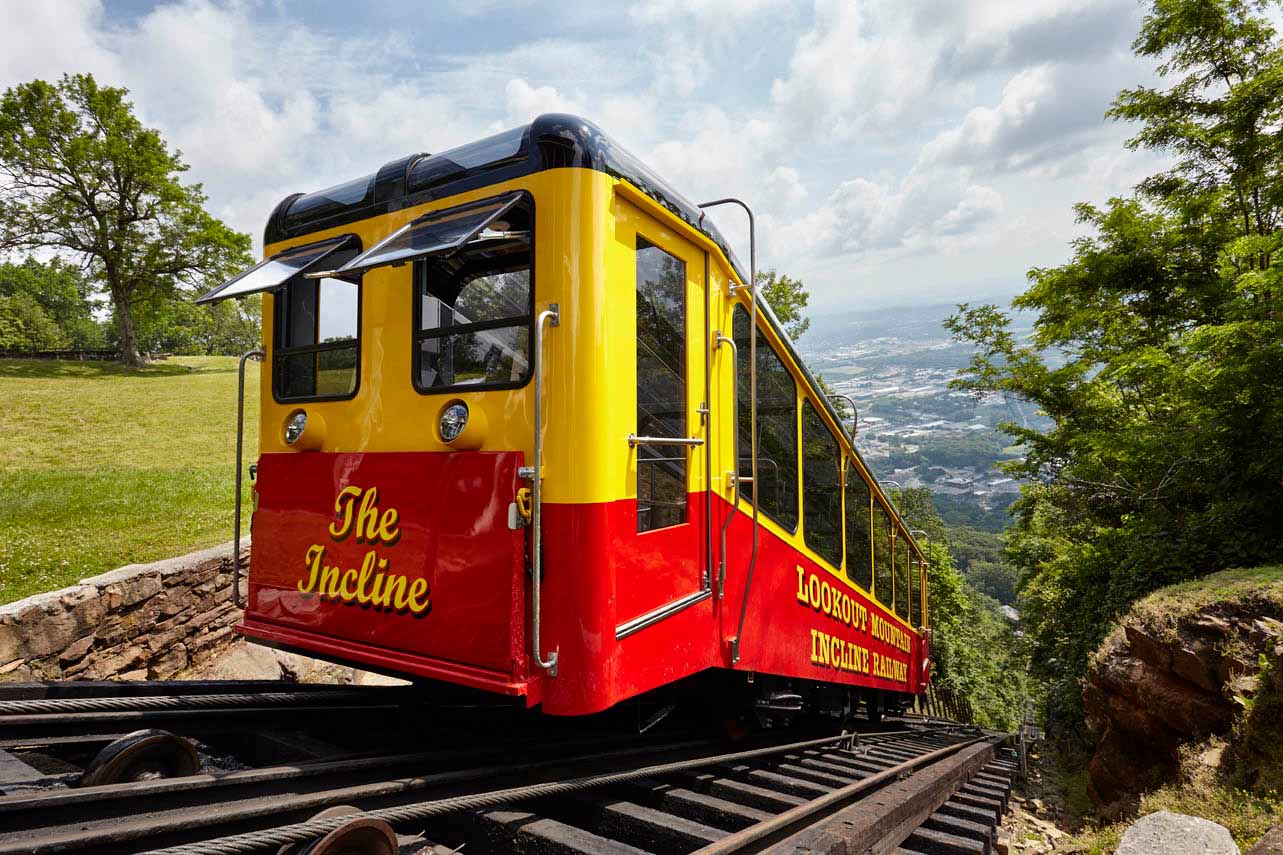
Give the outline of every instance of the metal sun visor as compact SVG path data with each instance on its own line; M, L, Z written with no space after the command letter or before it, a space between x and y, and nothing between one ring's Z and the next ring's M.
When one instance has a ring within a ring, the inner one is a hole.
M522 193L514 192L497 198L423 215L397 230L365 252L335 270L317 270L304 273L304 278L320 278L355 275L377 267L403 264L426 257L452 253L472 241L485 238L483 232L520 201ZM499 235L509 234L505 229L499 228Z
M242 297L255 293L278 290L291 278L312 269L353 240L352 236L345 236L331 239L288 249L261 262L200 297L195 302L199 304L211 303L229 298Z

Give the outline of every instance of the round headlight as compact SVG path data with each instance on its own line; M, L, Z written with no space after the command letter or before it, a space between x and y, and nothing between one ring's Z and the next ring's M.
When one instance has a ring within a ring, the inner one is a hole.
M449 443L458 438L467 425L469 412L467 405L461 402L449 404L442 412L439 424L439 431L443 441Z
M287 422L284 434L286 443L292 445L302 436L306 428L307 420L306 412L300 410L292 415Z

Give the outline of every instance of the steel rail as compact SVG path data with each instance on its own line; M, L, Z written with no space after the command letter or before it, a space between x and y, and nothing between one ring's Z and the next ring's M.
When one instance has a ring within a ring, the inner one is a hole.
M288 844L306 842L325 834L358 817L384 820L395 825L421 822L432 818L464 811L491 808L515 802L576 793L597 788L632 782L656 776L679 773L784 754L817 747L869 742L870 736L892 739L917 736L931 731L873 734L845 734L733 753L651 765L625 771L585 776L565 781L557 781L489 791L401 806L377 809L347 816L311 820L274 829L243 833L219 839L181 845L153 851L167 855L243 855Z
M908 760L798 806L697 850L691 855L727 855L748 851L781 835L789 833L806 823L810 823L842 807L868 791L944 759L989 737L982 735L969 740L943 747Z

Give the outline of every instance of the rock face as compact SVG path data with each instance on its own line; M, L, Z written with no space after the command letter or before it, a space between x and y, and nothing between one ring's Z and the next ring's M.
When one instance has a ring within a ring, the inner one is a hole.
M1239 855L1239 850L1230 833L1225 827L1205 819L1160 810L1142 817L1125 832L1116 851L1116 855Z
M21 681L69 678L86 679L164 679L214 656L234 639L232 627L241 614L231 601L231 542L224 545L152 564L131 565L82 581L74 586L0 606L0 680ZM249 538L241 542L242 567L248 566ZM242 574L242 593L248 583Z
M1179 766L1179 745L1228 732L1240 707L1234 696L1253 693L1259 653L1270 651L1283 639L1283 607L1269 598L1217 603L1161 623L1129 615L1098 651L1083 688L1088 724L1097 738L1097 748L1088 766L1089 792L1103 813L1116 815L1133 807L1140 792L1171 781Z

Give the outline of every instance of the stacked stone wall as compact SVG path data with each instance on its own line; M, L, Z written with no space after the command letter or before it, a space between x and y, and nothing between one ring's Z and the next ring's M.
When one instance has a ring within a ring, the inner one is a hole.
M164 679L200 665L222 652L235 639L233 626L242 614L231 601L232 571L231 542L220 546L156 563L131 565L85 580L73 586L0 606L0 680L109 679ZM241 540L242 594L246 589L244 568L248 566L249 538Z

